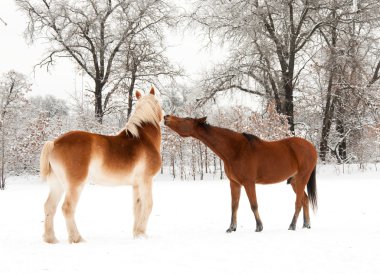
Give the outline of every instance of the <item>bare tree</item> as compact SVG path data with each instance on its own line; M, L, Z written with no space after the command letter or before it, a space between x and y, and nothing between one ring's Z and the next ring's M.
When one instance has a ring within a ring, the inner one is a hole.
M111 112L115 109L126 109L126 113L124 117L125 122L128 119L132 111L133 101L133 92L136 87L144 87L148 83L154 83L159 89L163 89L167 87L167 83L174 83L177 76L182 75L182 70L171 63L165 54L166 48L164 38L161 34L149 37L145 40L137 44L132 44L133 48L124 51L128 53L127 59L126 57L120 63L121 67L117 70L121 72L121 75L117 75L116 78L121 80L120 84L116 85L117 89L113 89L116 96L111 97L109 96L106 97L107 108L104 112ZM123 74L124 71L129 71L127 75Z
M27 0L16 0L17 5L28 16L28 26L26 30L26 35L32 43L36 38L44 38L51 47L46 51L46 55L38 65L48 67L53 64L56 59L62 57L67 57L71 59L92 79L93 85L92 93L94 97L95 115L98 122L102 123L103 117L107 110L110 99L123 79L129 76L133 78L134 67L132 62L126 62L125 59L138 54L135 50L146 43L150 43L150 37L162 37L162 28L172 23L175 16L175 10L164 0L110 0L106 1L94 0L69 1L57 0L41 0L37 1Z
M25 95L30 89L30 84L26 81L26 77L24 75L14 71L10 71L5 73L0 80L0 135L1 133L0 148L1 152L0 157L0 189L5 189L5 184L7 172L7 165L10 161L10 153L9 140L15 141L11 133L11 127L14 126L16 121L14 116L21 110L20 107L26 100Z
M228 61L212 73L204 82L206 89L205 99L212 97L218 92L232 89L236 89L245 92L274 99L277 111L287 116L291 131L294 132L294 90L301 72L308 60L301 52L310 41L314 33L323 25L324 21L313 22L312 17L324 6L318 1L283 0L279 1L224 1L209 0L200 2L196 10L191 16L193 20L201 24L208 32L211 37L216 37L230 44L232 53Z
M321 160L325 162L327 153L331 152L336 158L338 162L345 162L350 159L347 154L347 141L351 132L362 127L368 111L375 108L376 100L372 100L371 87L378 79L378 73L380 48L377 46L376 37L379 27L378 13L380 6L378 1L369 0L361 1L360 6L352 6L352 1L336 0L331 2L325 7L328 12L329 24L319 30L324 42L322 46L322 50L326 57L322 62L327 81L323 111L323 119L319 147ZM335 126L336 140L329 145L329 141L333 126Z

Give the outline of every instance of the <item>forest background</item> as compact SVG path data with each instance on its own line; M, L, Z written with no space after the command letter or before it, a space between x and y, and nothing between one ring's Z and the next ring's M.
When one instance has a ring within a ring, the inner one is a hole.
M380 158L380 80L380 3L375 0L350 1L342 0L269 0L265 1L211 0L198 1L138 0L17 0L1 2L5 8L14 10L17 19L0 12L1 60L8 60L13 53L11 65L1 67L0 88L0 188L4 190L7 176L39 173L39 155L43 143L71 130L83 130L105 134L114 134L124 126L134 107L134 90L148 90L152 85L158 89L164 110L168 114L193 117L207 116L209 123L239 131L251 133L269 141L294 135L309 139L318 150L320 163L344 164L355 163L365 168L366 164L379 162ZM224 178L222 161L199 141L191 138L183 139L163 126L162 154L163 162L162 171L182 180L203 179L208 176ZM19 65L28 61L18 50L18 46L9 42L9 32L16 23L23 28L18 34L29 47L37 47L32 65L23 71ZM56 78L50 87L43 85L53 73Z

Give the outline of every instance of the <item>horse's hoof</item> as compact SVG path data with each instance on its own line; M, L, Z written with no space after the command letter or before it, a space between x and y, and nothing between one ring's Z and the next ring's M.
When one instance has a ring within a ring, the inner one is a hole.
M303 227L304 228L310 229L311 228L310 224L304 224Z
M226 234L227 233L235 232L236 230L236 228L229 228L226 230Z
M235 225L231 225L226 231L228 233L235 232L236 230L236 226Z
M138 234L134 234L134 239L147 239L148 238L146 234L144 233L140 233Z
M291 224L288 229L289 230L295 231L296 230L296 226Z
M43 238L43 240L47 243L51 244L55 244L59 242L58 241L56 237L54 236L48 236L44 235Z
M134 229L133 233L133 237L136 239L140 239L147 238L147 236L145 232L145 230L141 229L136 229L138 228Z
M258 225L260 226L257 226L255 232L261 232L263 230L263 226L262 225Z
M70 244L82 243L86 241L79 235L75 237L70 237L68 241Z

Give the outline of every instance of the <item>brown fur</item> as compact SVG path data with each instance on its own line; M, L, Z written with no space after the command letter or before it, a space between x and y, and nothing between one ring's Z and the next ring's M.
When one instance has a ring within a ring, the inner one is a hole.
M58 203L65 189L66 195L62 208L66 223L69 236L69 242L74 243L82 241L74 220L75 209L85 182L89 180L97 184L112 185L130 184L134 186L134 210L135 214L134 237L145 235L146 226L152 207L152 177L159 171L161 164L160 148L161 138L161 133L159 125L150 121L162 120L162 112L157 101L154 97L154 91L149 95L142 97L137 104L139 109L133 115L139 116L138 123L134 129L134 135L123 129L117 136L107 136L81 131L75 131L69 132L59 137L53 142L46 142L41 154L41 177L49 182L50 188L49 196L45 204L45 226L44 241L51 243L56 242L53 225L53 220ZM145 113L157 115L154 119L146 117Z
M310 228L310 223L308 203L308 197L304 191L305 187L308 183L312 173L316 166L317 160L317 154L313 145L305 139L293 137L271 142L265 141L253 135L237 133L228 129L208 125L205 118L196 119L188 118L182 118L169 115L164 117L165 125L184 137L193 137L198 139L211 149L223 160L224 164L225 172L230 181L231 193L232 201L231 205L232 209L231 222L227 232L235 231L237 226L236 217L240 196L240 191L242 186L244 187L248 196L256 221L256 231L261 231L263 228L261 220L259 215L256 195L255 184L271 184L280 182L291 178L291 184L296 194L295 212L289 229L295 230L297 218L302 206L304 213L304 227ZM310 180L310 184L313 184L312 191L313 202L312 205L316 205L316 195L315 180Z

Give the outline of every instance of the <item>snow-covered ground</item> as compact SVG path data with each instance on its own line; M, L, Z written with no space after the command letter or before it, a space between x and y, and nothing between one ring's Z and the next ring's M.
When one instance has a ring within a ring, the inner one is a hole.
M301 214L296 232L287 230L293 214L295 194L285 183L257 187L259 209L264 225L263 233L254 233L255 223L246 196L243 192L238 215L238 230L232 234L225 233L230 221L230 194L228 181L179 182L160 176L156 178L154 186L154 205L148 228L149 238L135 240L132 236L132 191L130 187L105 187L89 185L84 189L77 211L77 221L79 229L87 243L69 245L61 211L56 212L56 233L61 243L50 245L42 242L43 206L48 190L47 185L40 183L37 177L13 177L8 180L7 190L0 192L0 273L149 273L356 273L380 273L380 171L350 172L339 174L333 169L318 169L317 178L319 210L311 219L312 230L302 229L302 218Z

